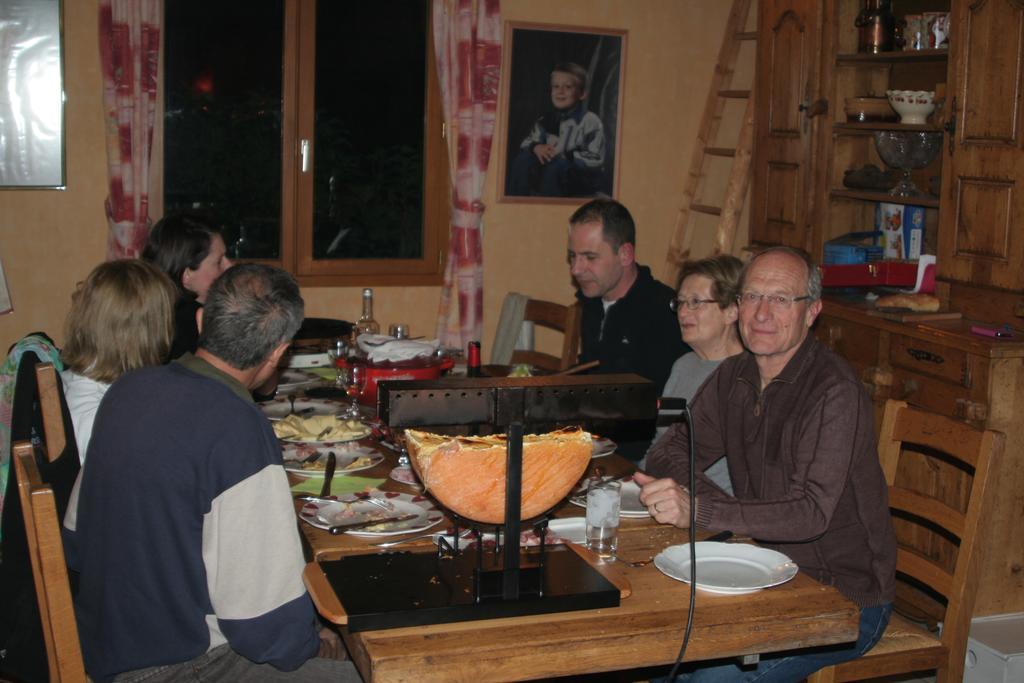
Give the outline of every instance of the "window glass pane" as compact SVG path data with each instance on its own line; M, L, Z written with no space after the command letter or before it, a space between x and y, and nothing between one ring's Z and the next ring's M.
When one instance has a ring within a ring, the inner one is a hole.
M423 252L423 166L426 65L427 0L377 0L371 3L324 1L317 5L313 257L319 259L392 258L422 258Z
M204 209L225 228L225 239L230 256L246 258L276 258L280 257L281 209L282 35L284 0L266 0L245 3L198 0L175 0L166 3L165 120L165 210L188 207Z

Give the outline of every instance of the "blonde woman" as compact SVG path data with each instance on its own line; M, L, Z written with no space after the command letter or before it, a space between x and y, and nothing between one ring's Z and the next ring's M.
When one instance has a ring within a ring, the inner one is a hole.
M65 368L61 375L66 400L73 423L80 460L84 463L96 413L103 395L114 381L129 370L164 363L169 353L173 334L173 313L178 294L169 277L152 264L139 260L121 260L104 263L95 268L72 296L72 303L65 325L65 345L61 355Z

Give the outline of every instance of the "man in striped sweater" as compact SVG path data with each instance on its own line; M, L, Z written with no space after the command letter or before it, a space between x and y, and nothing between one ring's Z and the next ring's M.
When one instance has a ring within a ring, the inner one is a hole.
M76 610L87 672L95 680L197 681L360 680L351 663L316 656L338 642L322 631L301 579L303 561L292 502L278 443L268 421L252 402L250 392L272 373L303 318L303 302L294 278L280 270L250 263L229 269L212 286L200 315L199 349L167 365L128 373L111 386L98 411L81 488L77 527L71 538L81 575Z

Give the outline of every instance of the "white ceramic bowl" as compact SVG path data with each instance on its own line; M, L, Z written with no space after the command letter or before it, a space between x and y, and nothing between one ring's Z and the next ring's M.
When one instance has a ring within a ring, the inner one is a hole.
M900 122L904 124L925 124L928 116L935 110L934 91L888 90L886 92L890 105L900 116Z

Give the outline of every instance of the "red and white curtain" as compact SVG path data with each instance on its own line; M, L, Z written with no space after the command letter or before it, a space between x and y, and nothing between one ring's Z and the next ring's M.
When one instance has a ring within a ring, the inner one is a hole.
M99 40L103 81L103 98L109 182L109 193L105 205L108 221L107 260L138 257L146 242L150 226L148 211L148 191L153 131L156 112L157 80L163 0L99 0Z
M485 208L480 200L491 150L500 75L502 31L499 0L433 0L433 25L435 49L446 124L448 132L452 200L450 244L442 291L437 330L442 345L451 348L465 348L469 341L480 339L482 332L483 302L483 264L481 222Z

